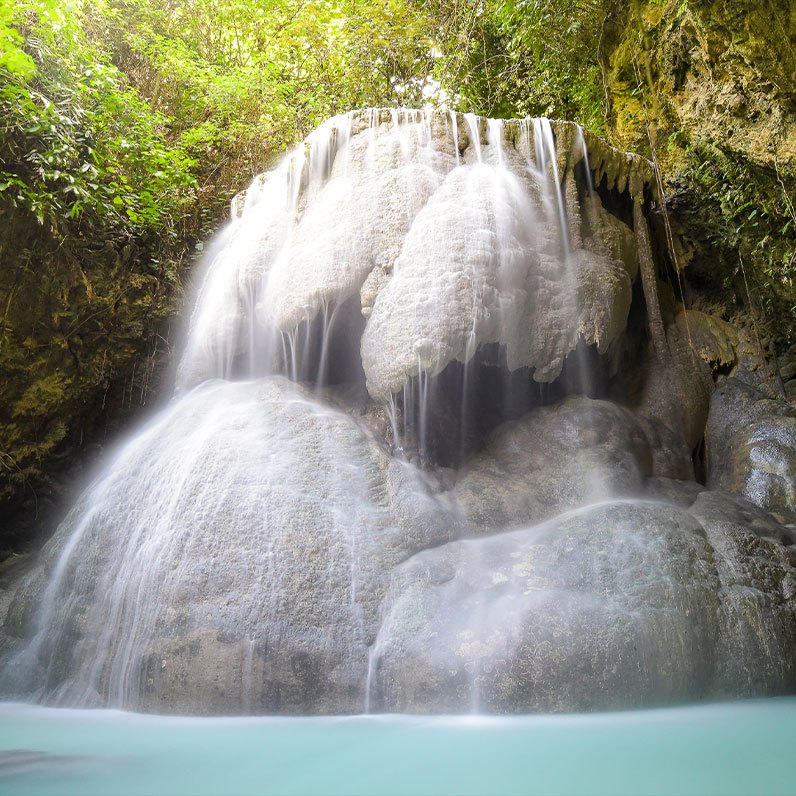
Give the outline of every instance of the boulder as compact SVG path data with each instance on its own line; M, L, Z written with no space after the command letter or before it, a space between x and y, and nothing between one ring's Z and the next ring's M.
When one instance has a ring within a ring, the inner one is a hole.
M796 516L796 408L778 396L776 391L763 378L761 372L740 366L734 374L718 385L711 398L706 434L707 470L707 485L713 489L721 489L744 497L762 508L792 519Z
M710 683L716 641L719 586L710 546L699 523L685 512L653 504L616 502L568 513L544 525L446 545L415 556L396 570L383 609L384 616L372 657L370 704L387 711L430 712L481 712L575 711L622 708L701 697Z
M413 468L384 454L348 415L316 402L281 377L253 382L209 382L187 394L118 452L111 468L89 490L42 554L50 584L44 589L40 572L10 607L5 628L10 634L25 635L20 616L31 614L30 603L39 602L40 611L34 639L4 667L4 686L25 694L44 684L42 698L58 704L99 704L170 713L303 712L357 712L363 708L368 649L375 637L379 606L391 567L424 547L450 539L449 523Z
M723 698L748 697L792 693L796 687L796 662L793 652L796 647L796 583L796 533L780 525L757 507L715 492L703 491L688 511L700 522L713 548L715 564L720 584L721 607L717 618L719 627L714 688L715 696Z
M666 330L666 336L668 352L664 357L649 355L644 365L641 381L641 395L637 410L640 415L664 425L678 437L684 449L690 453L698 447L704 435L713 386L712 369L690 344L688 337L677 324L670 324Z
M621 709L713 697L791 693L796 686L796 670L792 654L796 640L796 555L779 540L761 536L730 498L702 493L690 512L660 503L614 502L572 511L541 525L471 540L452 542L416 555L396 569L383 608L383 619L371 657L369 703L382 711L495 713Z
M469 527L474 533L538 522L587 504L619 497L636 497L644 493L646 476L681 477L691 462L686 455L687 465L678 459L683 451L669 445L663 427L649 419L639 419L631 410L606 401L574 396L549 407L539 407L520 420L501 425L488 439L482 451L473 455L461 470L453 492Z

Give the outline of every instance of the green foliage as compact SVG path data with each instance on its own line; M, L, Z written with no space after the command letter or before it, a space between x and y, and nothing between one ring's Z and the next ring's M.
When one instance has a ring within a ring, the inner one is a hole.
M0 412L0 502L15 497L40 480L42 463L66 445L76 445L98 411L96 400L151 344L164 317L173 311L186 236L181 221L192 208L196 191L193 159L172 135L170 120L154 110L86 32L85 12L94 6L51 0L20 0L0 5L0 218L4 227L0 243Z
M720 288L736 293L743 306L764 325L768 339L783 348L794 343L792 321L796 314L796 219L791 192L781 176L730 153L715 145L706 144L687 148L687 167L682 170L677 188L679 193L675 200L682 208L680 212L692 231L698 235L702 261L710 262L713 280L720 281Z
M463 105L480 113L504 116L543 115L577 121L599 132L604 123L605 97L601 65L603 30L614 2L609 0L488 0L482 3L460 3L455 0L439 0L435 10L442 21L446 54L443 82L461 98Z
M16 25L17 20L14 9L10 3L0 4L0 71L27 80L35 74L36 68L33 59L23 49L24 39L19 32Z
M118 224L135 234L167 228L182 213L191 226L207 225L234 191L327 116L353 107L402 104L416 107L447 93L454 105L496 115L549 114L599 127L602 117L599 44L604 9L583 0L572 9L562 0L434 0L226 0L107 0L85 1L25 0L0 12L2 140L6 148L0 188L7 203L33 213L42 224L80 218L86 224ZM198 197L200 206L190 211L187 199Z
M194 173L209 193L225 199L248 181L253 174L273 164L274 158L329 116L351 108L372 105L422 102L421 86L433 63L427 17L419 6L399 0L384 2L344 0L237 0L221 3L204 0L176 0L168 5L158 0L106 0L99 13L93 13L89 33L111 56L153 108L169 118L174 141L196 162Z
M96 228L115 228L133 235L148 231L159 232L188 197L193 180L190 170L191 161L181 150L169 145L163 134L165 120L151 109L114 66L102 62L101 53L84 37L76 11L51 11L46 3L18 4L19 22L27 25L26 51L36 71L6 72L0 91L0 161L0 196L3 206L27 211L56 229L76 221Z

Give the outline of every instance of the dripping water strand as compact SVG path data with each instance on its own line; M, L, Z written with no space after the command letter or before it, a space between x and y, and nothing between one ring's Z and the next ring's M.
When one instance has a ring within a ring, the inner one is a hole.
M399 456L403 454L403 443L399 428L397 416L397 405L395 400L395 396L391 393L387 405L387 413L390 424L393 441L393 452Z
M584 163L584 167L587 183L587 193L591 199L594 195L594 189L591 166L589 159L589 154L582 126L578 124L576 125L577 133L577 140L581 148Z
M464 116L468 127L468 131L470 139L470 143L473 148L478 163L482 163L482 153L480 137L479 122L478 117L473 113L465 113Z
M533 120L534 126L534 142L537 164L537 168L553 193L553 195L563 257L564 261L567 262L571 253L564 197L558 172L556 145L551 124L547 118L537 118Z
M421 457L421 461L427 459L427 452L426 448L427 436L428 389L428 373L423 369L420 357L418 354L418 380L419 430L418 451Z
M461 158L459 147L458 120L456 111L452 110L448 110L448 118L450 121L456 166L460 166Z
M679 290L690 353L693 360L697 360L698 356L693 341L686 307L684 290L673 232L671 226L667 205L661 170L647 105L645 85L637 60L634 55L633 62L641 98L645 127L652 157L653 170L664 220L668 247L672 259ZM641 49L641 39L639 35L639 48Z
M498 167L504 167L504 155L502 141L503 125L503 121L499 119L487 119L487 141L491 148L495 148L498 156Z

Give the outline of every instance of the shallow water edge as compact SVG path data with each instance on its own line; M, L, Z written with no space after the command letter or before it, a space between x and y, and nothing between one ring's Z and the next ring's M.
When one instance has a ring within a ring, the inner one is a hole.
M796 696L627 712L507 717L382 715L314 718L262 717L206 718L156 716L105 710L67 710L12 703L0 704L0 793L22 796L68 794L481 794L786 794L796 793L796 769L793 764L793 730L796 725Z

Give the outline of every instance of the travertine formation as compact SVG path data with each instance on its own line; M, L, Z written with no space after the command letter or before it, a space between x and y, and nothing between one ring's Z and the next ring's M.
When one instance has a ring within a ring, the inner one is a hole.
M214 248L194 312L174 401L118 449L25 576L11 583L0 640L0 693L55 703L194 713L508 712L604 709L796 691L795 409L766 382L753 345L729 323L683 306L661 275L673 261L649 222L657 197L650 163L612 149L573 125L542 120L499 121L441 113L367 111L333 119L233 204L234 217Z
M256 179L246 198L234 204L240 214L207 278L195 312L191 341L180 368L184 387L211 375L228 375L237 356L253 356L251 338L273 337L251 372L266 372L281 355L285 336L293 357L302 328L310 325L357 294L366 323L362 337L362 362L371 396L385 401L422 372L435 376L452 361L468 362L483 344L504 346L508 369L530 367L537 382L552 382L561 372L565 360L581 340L605 352L624 330L640 260L646 266L644 289L657 301L648 243L638 254L632 227L606 210L588 182L590 153L583 132L574 125L535 120L501 122L436 113L372 112L333 119L276 172ZM591 137L596 169L608 191L626 192L639 207L655 192L649 164L635 156L624 155ZM647 225L642 212L632 223Z

